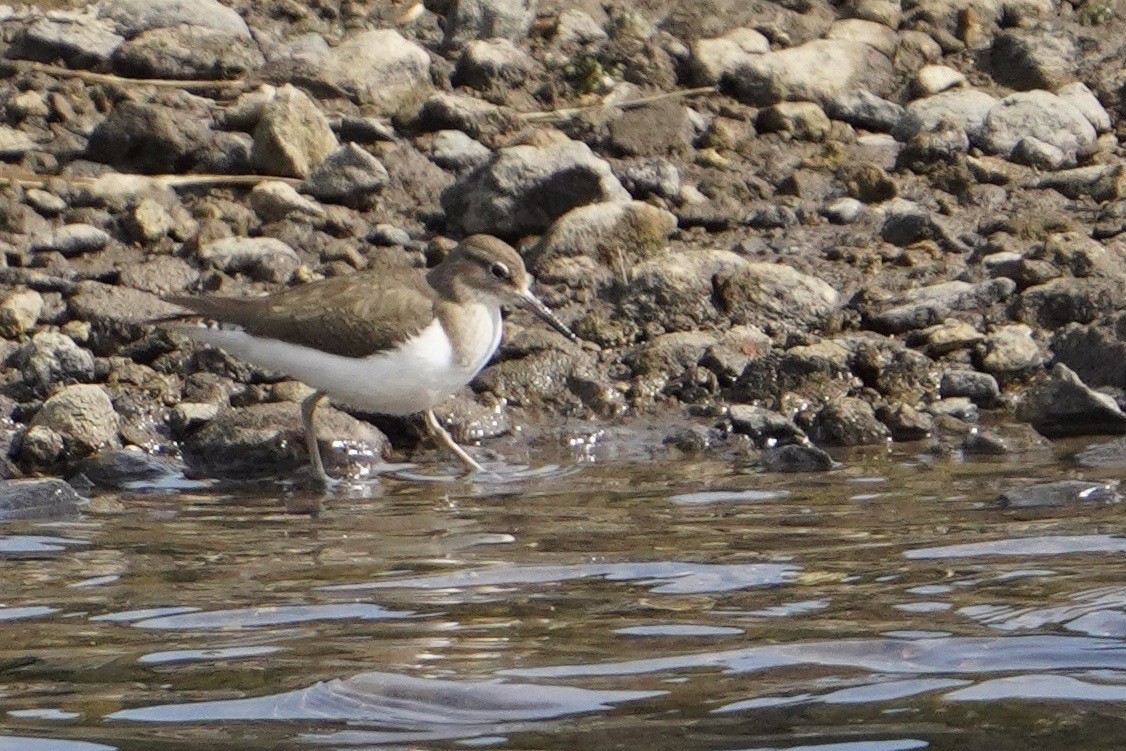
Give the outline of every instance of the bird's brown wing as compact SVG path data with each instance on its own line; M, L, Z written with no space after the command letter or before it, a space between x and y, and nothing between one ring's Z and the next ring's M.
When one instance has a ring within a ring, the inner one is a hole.
M417 334L433 320L435 294L417 270L396 267L373 269L342 277L335 277L298 286L268 296L253 298L170 296L167 301L183 307L204 318L239 326L251 334L315 348L334 354L350 357L363 357L391 349Z

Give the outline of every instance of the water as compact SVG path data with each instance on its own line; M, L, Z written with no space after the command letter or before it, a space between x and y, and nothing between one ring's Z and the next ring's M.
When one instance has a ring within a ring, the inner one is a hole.
M971 463L923 460L907 454L844 457L842 468L816 477L762 474L707 462L569 462L540 472L499 471L507 480L422 482L423 468L329 500L286 486L203 488L181 483L98 497L78 522L12 523L0 529L0 751L428 748L863 751L1053 749L1119 749L1126 739L1126 538L1122 505L1082 504L1003 510L992 503L1002 490L1067 477L1112 481L1122 468L1084 469L1061 457Z

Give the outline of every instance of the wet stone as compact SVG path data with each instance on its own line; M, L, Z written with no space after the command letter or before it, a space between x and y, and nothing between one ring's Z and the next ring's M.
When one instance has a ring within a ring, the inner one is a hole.
M755 405L734 404L729 407L728 414L734 431L749 436L758 446L770 446L778 444L803 444L806 440L806 434L791 419L780 413Z
M35 479L31 480L0 480L0 521L65 519L78 516L88 500L80 495L71 485L61 479Z
M65 387L48 399L32 420L32 426L43 426L51 429L62 437L68 453L74 457L87 455L117 442L119 419L108 393L99 385L75 385Z
M100 228L85 224L69 224L58 228L47 235L34 240L31 245L32 252L58 252L68 258L101 250L110 242L111 238L109 234Z
M45 331L37 334L13 355L12 364L19 368L24 385L34 394L44 396L60 384L92 381L95 375L95 359L93 353L81 347L71 337L57 332Z
M765 449L760 458L760 465L767 471L787 473L816 472L825 472L833 468L834 462L828 453L814 446L795 444L789 444Z
M1000 396L1000 390L996 380L991 374L968 370L956 370L943 373L940 385L939 392L943 398L954 397L967 397L979 405L988 407L995 404Z
M861 399L850 397L844 397L838 401L825 405L813 416L807 432L815 444L830 446L856 446L886 443L891 437L890 430L878 420L871 405Z
M1014 509L1064 507L1086 504L1110 505L1122 502L1122 496L1118 491L1118 482L1103 483L1074 480L1061 481L1039 484L1023 488L1003 491L994 503L1001 508Z
M168 458L135 450L121 449L109 451L104 451L83 459L74 466L71 481L75 483L85 482L97 487L124 488L136 484L149 483L182 475L182 465Z
M1103 433L1126 433L1126 416L1112 397L1093 390L1083 383L1075 373L1064 365L1056 363L1044 381L1033 386L1018 406L1017 416L1030 423L1037 430L1047 436L1088 435Z

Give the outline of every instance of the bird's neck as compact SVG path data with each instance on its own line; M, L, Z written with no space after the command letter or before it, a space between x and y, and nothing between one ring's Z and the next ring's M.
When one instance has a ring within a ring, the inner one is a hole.
M477 302L479 297L473 289L464 282L456 265L451 263L442 263L427 272L427 282L435 291L441 301L461 305Z
M435 307L437 318L450 343L454 361L459 367L474 371L479 370L489 360L499 344L502 324L500 308L496 302L473 301L462 303L440 300Z

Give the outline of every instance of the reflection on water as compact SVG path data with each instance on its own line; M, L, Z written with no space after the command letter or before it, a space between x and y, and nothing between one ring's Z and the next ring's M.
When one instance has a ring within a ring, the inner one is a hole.
M470 484L418 467L324 500L285 488L268 494L193 485L134 489L92 506L78 519L0 525L0 751L57 751L404 747L808 751L1117 749L1126 735L1126 546L1122 505L1073 504L1005 507L993 501L1006 491L1077 474L1073 465L921 464L910 457L858 457L817 476L755 474L718 464L588 463L540 472L521 468ZM1082 469L1079 480L1114 481L1121 468Z

